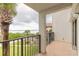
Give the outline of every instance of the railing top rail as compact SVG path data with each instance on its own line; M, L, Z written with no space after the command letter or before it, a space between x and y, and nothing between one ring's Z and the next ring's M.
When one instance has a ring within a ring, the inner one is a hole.
M41 36L39 35L29 35L31 36L23 37L17 38L9 40L1 41L0 43L8 42L18 40L22 40L20 39L32 37Z

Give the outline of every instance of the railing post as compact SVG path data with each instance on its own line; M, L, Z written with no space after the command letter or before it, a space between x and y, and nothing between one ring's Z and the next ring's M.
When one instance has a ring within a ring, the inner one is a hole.
M9 42L5 42L7 41L3 42L2 51L2 55L5 56L9 56L10 54Z
M39 34L39 53L41 53L41 36Z
M21 38L21 56L23 56L23 38Z

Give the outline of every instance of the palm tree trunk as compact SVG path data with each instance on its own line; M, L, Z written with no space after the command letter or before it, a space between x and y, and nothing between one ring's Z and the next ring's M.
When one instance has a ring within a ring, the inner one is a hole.
M2 50L3 56L9 56L10 55L9 42L6 40L8 40L9 30L9 24L3 23L5 24L2 24L1 28L3 37L2 38L4 42L3 41ZM6 42L5 43L5 41L6 41Z

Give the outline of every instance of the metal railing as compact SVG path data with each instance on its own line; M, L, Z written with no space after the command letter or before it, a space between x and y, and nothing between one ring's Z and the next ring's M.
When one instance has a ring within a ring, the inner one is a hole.
M50 32L47 34L47 38L48 44L52 42L53 40L54 42L54 32Z
M0 55L4 55L7 56L7 54L11 56L32 56L37 54L41 52L41 42L40 35L32 35L34 36L30 36L21 38L13 39L14 40L9 40L1 42L0 43L0 51L1 51L0 54ZM6 48L6 51L3 50L5 50ZM7 46L6 47L6 45L7 45ZM8 51L8 52L7 53L7 51ZM2 50L1 50L1 49L2 49Z

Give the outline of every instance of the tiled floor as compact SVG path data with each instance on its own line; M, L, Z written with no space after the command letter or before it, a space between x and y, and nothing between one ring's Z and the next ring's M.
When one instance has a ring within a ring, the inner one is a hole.
M70 56L77 55L76 50L72 50L72 45L70 43L61 41L53 41L52 43L47 46L46 51L47 52L46 55L49 56Z

